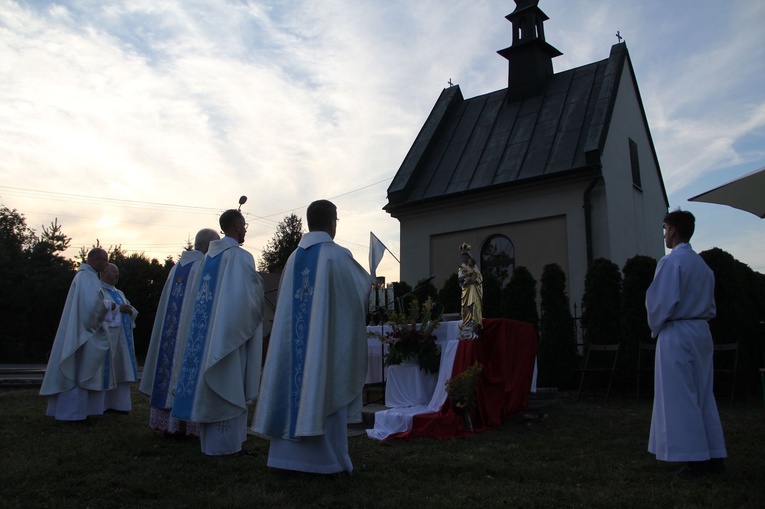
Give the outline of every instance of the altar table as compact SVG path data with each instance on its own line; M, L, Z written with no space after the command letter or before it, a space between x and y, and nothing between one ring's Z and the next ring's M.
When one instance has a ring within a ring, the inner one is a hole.
M537 337L533 326L525 322L506 319L487 319L483 321L483 336L480 340L470 341L447 340L441 343L442 354L438 377L433 395L427 405L421 405L393 408L375 413L375 428L367 430L368 437L379 440L426 437L441 438L451 438L473 433L464 429L462 417L453 412L445 390L445 380L460 373L477 361L483 365L483 372L476 391L476 406L472 415L474 431L481 431L499 426L503 419L527 407L530 393L535 381L535 362L537 350Z

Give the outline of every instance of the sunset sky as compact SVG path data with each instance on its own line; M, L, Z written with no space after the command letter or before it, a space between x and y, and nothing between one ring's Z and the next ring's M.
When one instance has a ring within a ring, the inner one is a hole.
M495 52L512 44L511 25L504 17L516 7L510 0L401 0L226 1L165 0L48 2L0 0L0 204L21 212L36 231L56 218L72 241L67 257L97 241L160 259L177 255L200 228L217 226L217 216L244 195L249 231L244 247L258 257L284 217L293 212L304 219L305 207L314 199L327 198L338 204L340 221L336 240L366 267L370 229L398 256L400 224L383 211L387 188L440 93L451 78L468 98L507 87L507 62ZM541 0L540 7L551 19L545 23L546 40L564 54L552 61L556 72L607 58L618 30L627 42L672 208L681 207L697 215L697 231L692 243L697 251L719 246L759 272L765 272L765 223L753 215L724 206L686 201L691 197L765 165L765 2L758 0L701 1L695 0ZM398 281L399 264L387 254L377 273Z

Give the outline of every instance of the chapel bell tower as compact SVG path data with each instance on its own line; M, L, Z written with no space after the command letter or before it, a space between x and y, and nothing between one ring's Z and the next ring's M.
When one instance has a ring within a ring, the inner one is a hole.
M514 101L537 94L538 88L544 85L549 77L553 75L552 58L562 55L560 51L546 42L544 34L544 22L550 18L538 7L538 0L515 0L516 9L505 17L512 23L513 37L511 46L497 52L508 60L508 99Z

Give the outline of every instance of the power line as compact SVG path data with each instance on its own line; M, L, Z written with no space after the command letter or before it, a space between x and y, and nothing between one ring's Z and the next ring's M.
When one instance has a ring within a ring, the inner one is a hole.
M218 214L222 213L223 209L219 208L184 205L156 202L152 202L85 195L16 187L0 185L0 190L8 190L8 194L25 197L56 200L62 201L101 204L114 206L115 204L130 208L140 208L150 210L172 210L199 213L207 213L214 212ZM366 189L393 179L390 177L334 196L329 199L334 199ZM265 219L307 207L307 205L302 205L280 212L258 216L251 213L245 213L255 219Z
M387 181L392 180L393 177L390 177L371 184L328 198L330 200L331 200L366 189ZM258 219L267 218L288 213L292 213L297 210L303 210L307 208L309 204L305 204L307 205L298 206L284 211L266 215L254 217L254 219ZM249 215L255 216L253 214L248 214Z
M9 195L29 198L79 203L86 203L149 210L158 210L201 214L222 213L223 209L210 207L183 205L168 203L121 199L34 189L0 185L0 190L5 190ZM254 221L261 221L264 226L272 227L279 222L268 218L305 209L308 204L283 211L259 216L255 214L243 211L244 215ZM174 252L178 249L175 244L120 244L128 252L141 253L140 249L128 249L128 246L157 246L151 251L158 252ZM338 194L327 199L332 200L358 192L391 180L393 176L367 185ZM132 224L148 226L178 228L191 228L188 226L117 220L118 224ZM52 215L56 217L95 220L102 219L93 217L35 211L29 211L37 214ZM366 245L346 240L338 239L344 244L353 246L357 249L369 249Z
M156 202L151 202L85 195L58 192L6 186L0 186L0 189L11 190L8 194L26 197L72 202L100 204L114 206L115 204L123 207L132 208L141 208L151 210L172 210L199 213L205 213L214 212L221 213L223 209L217 208L172 204Z

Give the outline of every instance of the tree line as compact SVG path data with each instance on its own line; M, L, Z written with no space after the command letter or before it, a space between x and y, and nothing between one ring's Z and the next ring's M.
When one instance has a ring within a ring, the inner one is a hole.
M577 372L589 344L620 344L616 378L617 389L632 394L637 382L638 347L640 343L655 343L648 326L645 305L646 291L652 281L658 260L645 256L636 256L626 261L621 270L615 263L603 258L594 260L586 273L580 318L571 314L572 307L566 291L567 285L565 272L558 263L544 266L539 285L525 266L516 266L508 283L504 286L490 271L483 275L484 317L515 319L533 324L538 332L538 386L573 390L578 384ZM715 297L718 315L709 322L715 344L739 343L739 363L736 385L743 392L759 397L759 368L765 367L765 275L756 272L721 249L715 248L699 253L715 274ZM428 297L441 304L445 313L460 312L460 291L456 272L448 278L440 290L430 283L414 289L404 282L393 283L396 300L402 298L406 310L412 297L424 302Z
M582 353L589 343L620 343L619 382L624 390L634 387L639 342L652 342L648 328L644 301L646 290L652 281L657 259L637 255L627 261L621 269L609 260L599 259L593 262L586 274L581 317L573 317L567 292L566 272L557 264L546 265L538 283L524 266L517 266L506 286L490 273L484 274L484 318L502 317L533 323L539 335L539 387L573 388ZM37 232L27 227L24 215L0 205L0 281L4 282L0 294L0 354L3 363L45 363L55 334L70 284L76 272L77 263L62 256L70 242L57 220ZM740 342L739 387L758 391L758 369L765 365L765 275L756 272L720 248L699 253L715 273L717 317L709 322L716 343ZM119 287L139 312L135 333L136 353L140 360L145 356L161 291L174 262L171 256L161 262L136 253L128 255L118 245L106 247L111 261L120 269ZM292 213L281 221L258 261L258 270L265 272L280 272L303 233L302 220ZM438 290L431 282L413 288L405 282L393 282L395 298L407 309L413 298L423 302L429 297L441 305L444 313L459 313L461 288L454 272ZM380 321L386 318L379 315L370 315L370 321ZM78 257L82 262L88 250L82 247ZM179 250L192 248L188 243Z
M79 264L84 262L90 248L82 247L74 260L67 259L62 254L70 245L71 239L65 235L57 219L48 226L43 226L39 233L27 226L24 214L0 204L0 279L3 283L0 294L0 363L44 363L51 348L69 289ZM139 312L134 333L136 354L139 359L143 359L148 348L157 306L167 277L175 262L170 255L162 262L141 253L127 254L120 245L103 247L97 239L91 247L101 247L107 250L110 262L115 264L120 272L118 286ZM273 238L265 247L258 263L258 269L265 272L280 272L290 254L297 246L303 233L302 220L292 213L280 223ZM179 251L194 249L188 239L184 247L179 244Z

